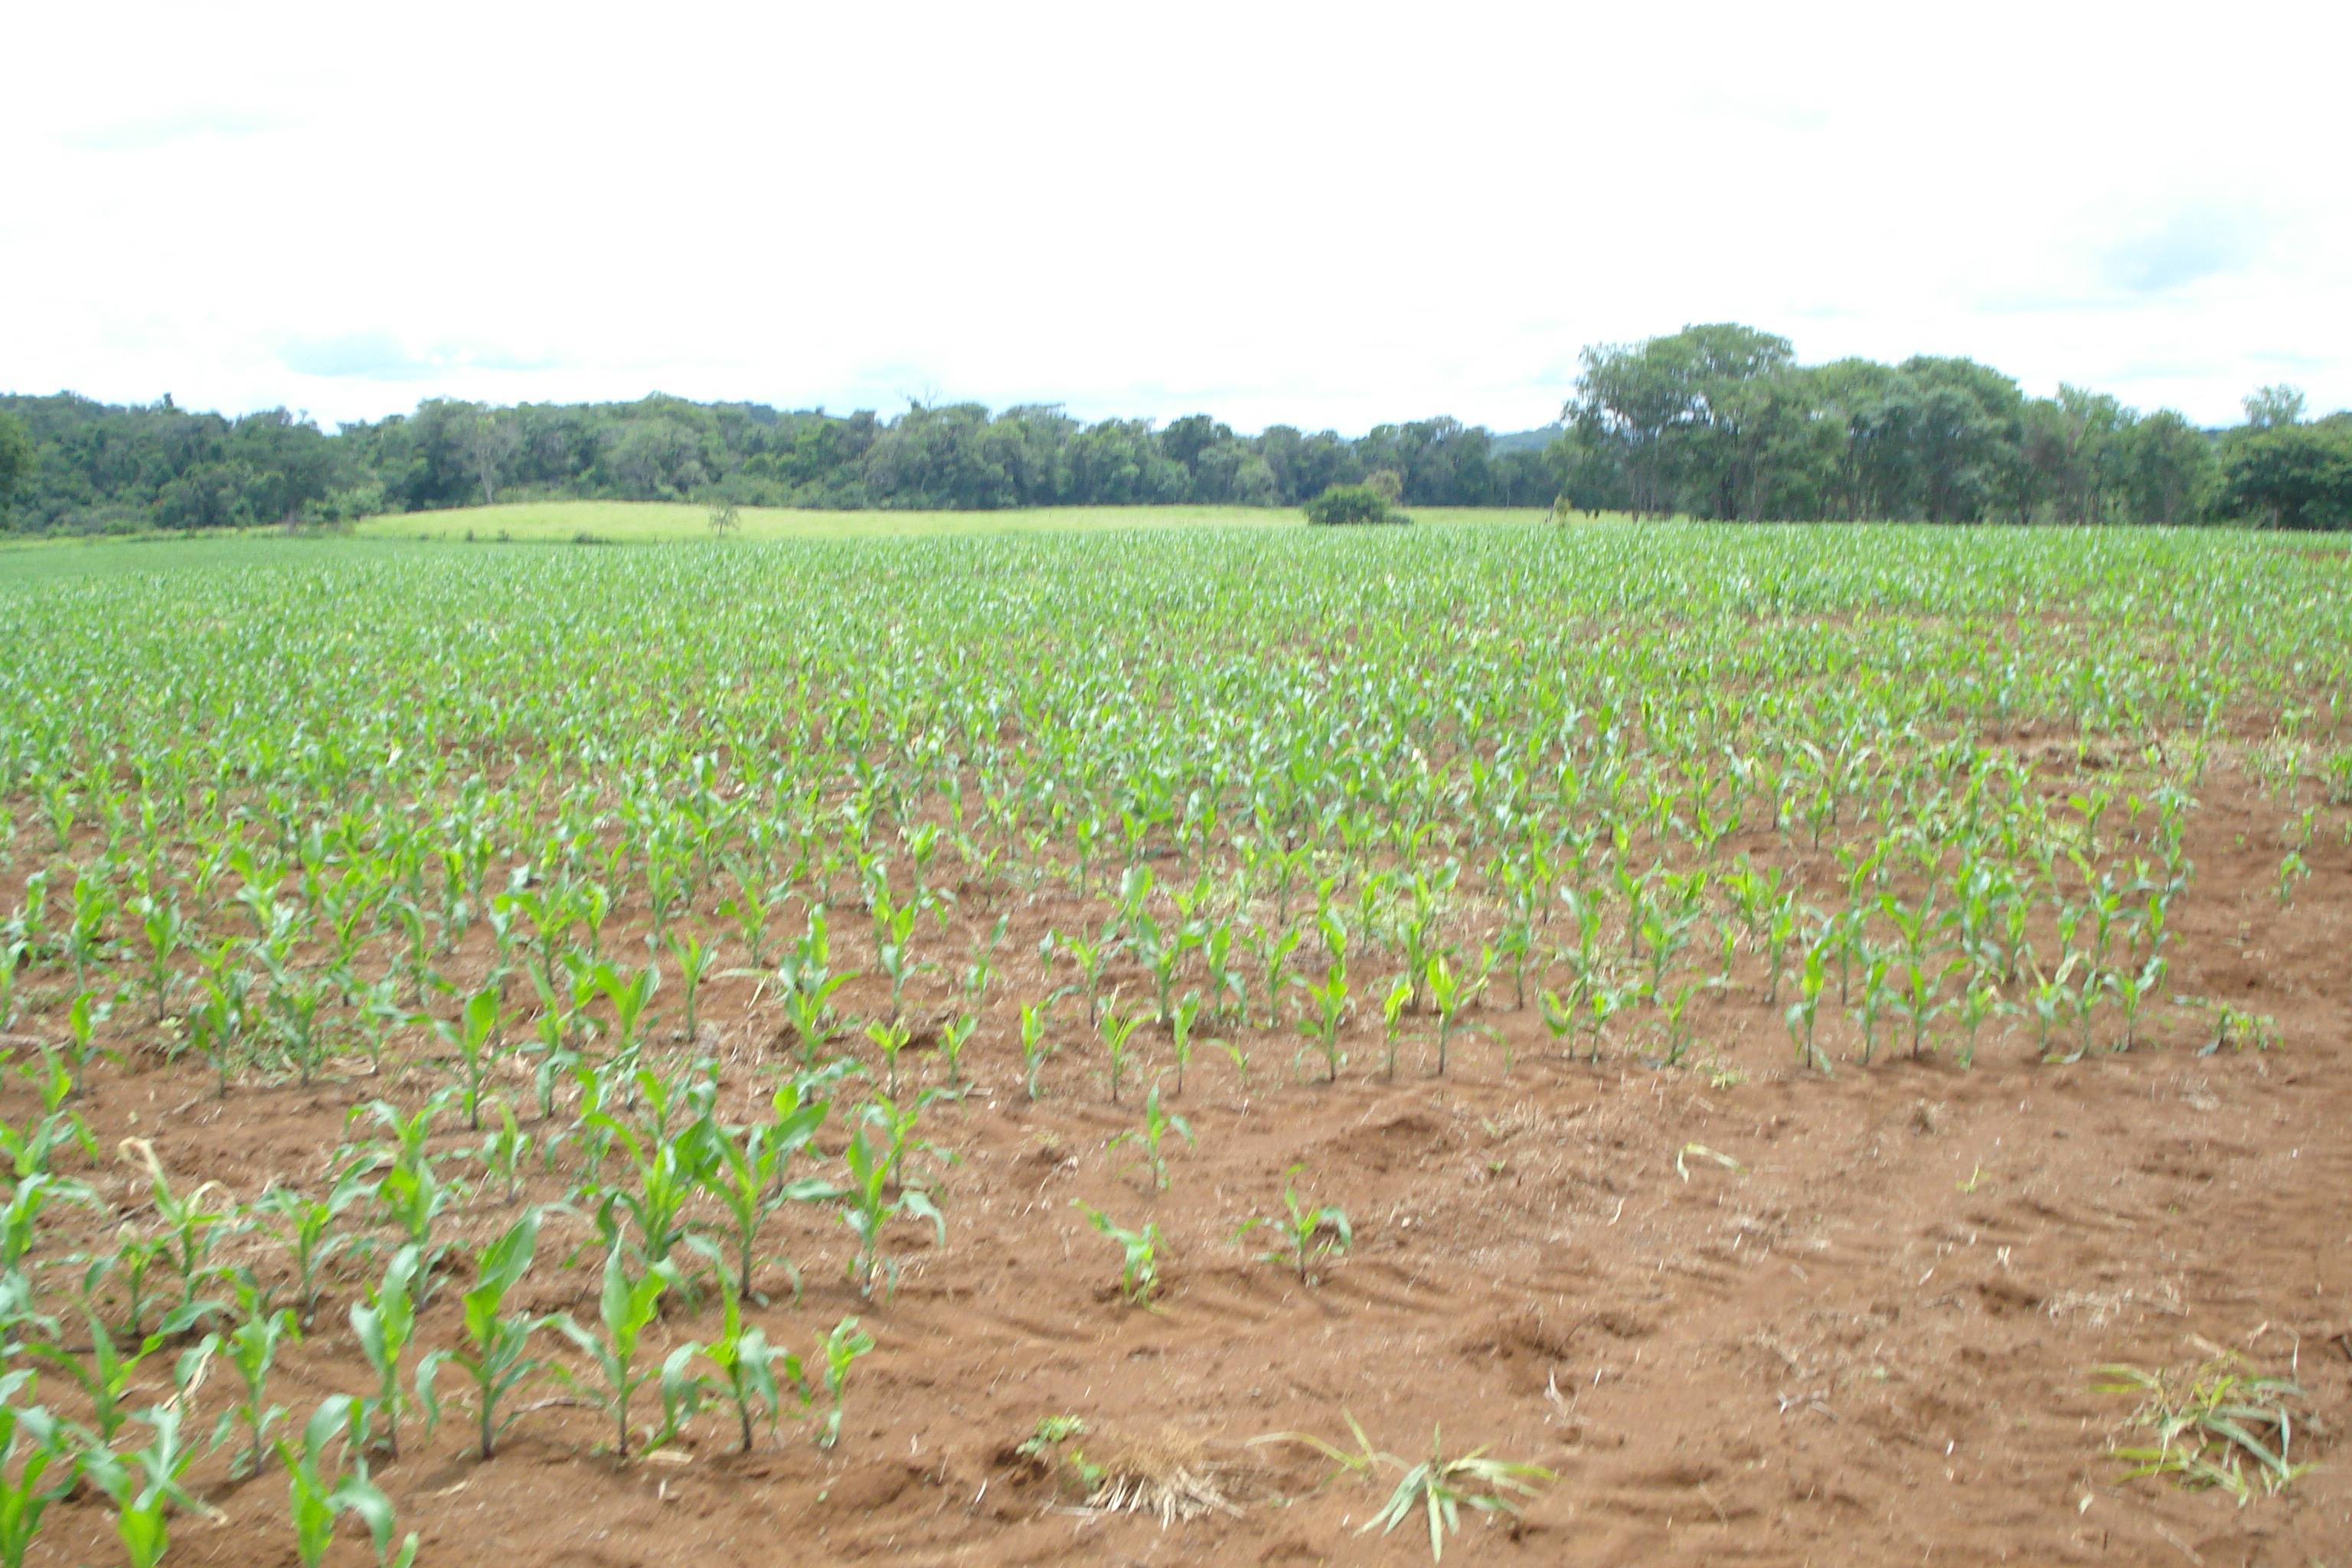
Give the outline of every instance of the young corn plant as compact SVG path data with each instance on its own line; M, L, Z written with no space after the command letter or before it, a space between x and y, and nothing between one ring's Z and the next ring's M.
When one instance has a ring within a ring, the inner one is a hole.
M363 1406L362 1421L367 1443L382 1446L390 1458L398 1458L400 1426L411 1405L401 1363L415 1330L416 1300L415 1291L423 1261L417 1247L411 1245L399 1248L388 1262L383 1280L348 1311L349 1320L362 1354L376 1379L376 1392Z
M919 902L911 899L906 905L894 908L886 895L877 891L874 910L877 963L891 983L891 1021L903 1017L905 988L909 978L934 966L916 960L911 941L913 928L920 910Z
M79 1460L71 1442L49 1410L31 1403L32 1373L21 1370L0 1376L0 1568L20 1568L38 1534L47 1506L71 1492L79 1477ZM61 1472L57 1479L44 1481L53 1465Z
M1414 996L1415 985L1409 974L1395 980L1382 1002L1384 1064L1383 1076L1392 1083L1396 1076L1399 1038L1402 1032L1402 1016Z
M1059 1047L1048 1036L1052 1001L1050 997L1044 1002L1021 1005L1021 1039L1024 1074L1024 1089L1027 1099L1034 1102L1043 1098L1040 1079L1044 1065Z
M455 1057L459 1103L470 1130L480 1131L480 1111L486 1076L493 1069L503 1045L503 1016L499 987L493 984L470 995L456 1021L445 1021L425 1014L416 1015L410 1022L428 1028Z
M1816 1040L1817 1017L1826 984L1825 943L1814 943L1806 950L1799 988L1799 1000L1790 1005L1783 1020L1797 1048L1799 1065L1829 1070L1827 1058L1819 1049Z
M315 1317L320 1299L321 1272L339 1256L366 1247L366 1238L354 1234L336 1232L336 1222L352 1202L370 1192L363 1165L352 1165L333 1173L326 1197L311 1199L294 1188L273 1186L264 1193L256 1205L277 1219L276 1236L293 1259L299 1323L307 1328Z
M1272 1233L1280 1244L1277 1249L1258 1254L1258 1261L1286 1264L1295 1270L1302 1285L1311 1286L1318 1282L1313 1268L1323 1259L1346 1253L1352 1247L1352 1230L1345 1211L1334 1205L1307 1206L1300 1203L1296 1191L1296 1179L1306 1165L1295 1163L1284 1172L1285 1215L1257 1215L1244 1222L1233 1235L1235 1242L1261 1228Z
M87 1450L82 1458L82 1471L115 1504L117 1533L131 1568L153 1568L169 1548L169 1518L174 1506L205 1512L205 1506L186 1490L182 1479L196 1451L181 1437L182 1411L176 1404L147 1408L137 1418L150 1426L150 1442L127 1457L100 1449Z
M722 1320L719 1336L698 1352L715 1368L717 1384L735 1408L740 1426L740 1452L750 1454L755 1447L755 1415L763 1415L772 1439L782 1408L776 1369L783 1364L788 1378L797 1384L797 1367L789 1352L769 1345L764 1330L757 1324L746 1325L741 1317L740 1298L730 1281L723 1291Z
M381 1100L370 1107L375 1120L392 1129L394 1147L387 1153L379 1153L381 1173L371 1190L380 1217L400 1228L419 1258L416 1285L419 1302L429 1297L433 1274L446 1247L433 1243L434 1228L443 1212L463 1194L441 1179L426 1143L438 1101L429 1102L406 1117Z
M1349 989L1343 963L1331 963L1321 984L1303 986L1313 1010L1301 1015L1299 1026L1314 1048L1322 1055L1326 1068L1326 1082L1334 1083L1346 1058L1339 1046L1339 1034L1349 1010Z
M1887 981L1893 956L1868 947L1864 956L1861 1001L1857 1009L1862 1026L1864 1047L1861 1065L1870 1066L1875 1048L1878 1024L1892 995Z
M701 1163L707 1146L701 1141L670 1137L660 1128L637 1129L600 1112L583 1120L620 1142L629 1158L630 1178L607 1192L597 1210L597 1223L609 1246L618 1239L618 1215L625 1211L635 1233L635 1249L649 1269L668 1270L677 1248L692 1236L686 1214L703 1181Z
M1442 954L1432 958L1423 975L1432 1007L1437 1016L1439 1029L1435 1075L1443 1077L1447 1067L1451 1039L1461 1033L1484 1032L1481 1026L1463 1024L1460 1018L1486 987L1489 975L1485 971L1473 979L1456 975Z
M435 1372L443 1363L452 1364L473 1380L478 1418L478 1456L486 1460L495 1457L496 1444L519 1413L499 1414L500 1404L523 1382L540 1371L544 1362L527 1353L531 1337L547 1321L508 1311L505 1300L531 1267L540 1221L539 1211L531 1209L480 1253L477 1260L474 1287L462 1297L462 1324L466 1343L458 1349L435 1351L420 1363L416 1379L420 1399L430 1401Z
M1159 1086L1155 1084L1149 1089L1141 1128L1115 1133L1106 1143L1107 1152L1125 1143L1140 1144L1144 1152L1143 1165L1151 1173L1157 1190L1168 1191L1171 1182L1166 1150L1166 1137L1171 1131L1181 1137L1188 1145L1198 1145L1190 1123L1181 1115L1165 1112L1161 1108Z
M320 1568L333 1542L335 1521L345 1512L359 1516L369 1531L380 1568L411 1568L419 1541L413 1532L397 1550L391 1543L394 1515L389 1500L368 1478L361 1452L365 1441L362 1403L338 1394L324 1400L305 1425L299 1446L280 1441L276 1448L289 1478L289 1510L295 1531L297 1557L305 1568ZM343 1458L331 1458L328 1449L340 1437ZM344 1458L355 1464L353 1474L341 1473Z
M89 1426L80 1429L84 1446L110 1449L130 1413L124 1402L138 1385L133 1382L142 1363L165 1343L163 1334L148 1335L127 1355L118 1349L112 1333L95 1313L85 1313L91 1333L91 1347L87 1358L56 1343L35 1343L26 1347L30 1353L50 1363L79 1384L89 1406Z
M862 1109L843 1157L849 1182L834 1192L844 1221L857 1238L858 1248L848 1268L863 1296L871 1297L878 1273L895 1289L899 1265L881 1253L882 1238L890 1223L902 1215L929 1220L935 1227L935 1246L945 1246L945 1220L928 1192L907 1182L903 1162L915 1146L912 1134L928 1096L903 1110L887 1097L878 1097Z
M894 1019L867 1024L865 1033L881 1053L885 1066L885 1093L895 1098L898 1093L898 1075L899 1056L911 1038L911 1029Z
M844 1399L847 1376L855 1361L875 1349L876 1341L862 1330L855 1316L841 1319L822 1344L825 1365L823 1376L824 1394L830 1405L820 1421L814 1439L818 1448L829 1450L838 1443L844 1414ZM811 1380L803 1376L796 1366L792 1369L795 1379L801 1383L803 1406L813 1405L817 1395Z
M601 961L589 971L592 986L610 1004L614 1016L614 1046L607 1061L625 1078L635 1073L643 1041L642 1035L645 1016L660 981L659 968L650 963L641 970L628 971Z
M645 1331L656 1318L659 1300L671 1281L658 1268L634 1276L626 1266L624 1248L615 1245L607 1251L599 1301L602 1334L582 1327L568 1312L556 1317L555 1324L589 1359L593 1382L559 1367L558 1373L604 1410L614 1426L614 1458L625 1463L631 1452L630 1406L633 1397L656 1373L639 1364L638 1354Z
M522 1131L513 1110L503 1097L493 1096L489 1101L499 1123L487 1131L478 1152L486 1177L502 1178L506 1186L506 1202L511 1205L521 1200L525 1166L535 1144L532 1135Z
M2027 995L2037 1023L2037 1049L2044 1062L2059 1062L2062 1058L2050 1040L2051 1032L2073 999L2073 988L2068 984L2080 955L2069 952L2053 974L2038 974Z
M761 890L752 879L739 879L737 895L719 903L718 913L736 922L738 937L754 970L764 970L768 965L768 924L775 904L779 901L774 889Z
M2160 989L2168 971L2168 960L2160 955L2151 957L2136 973L2127 967L2107 973L2104 981L2116 1001L2123 1021L2123 1034L2118 1048L2128 1051L2136 1046L2137 1019L2148 995Z
M833 995L857 976L854 974L833 975L820 970L800 970L781 992L781 1005L799 1044L804 1067L815 1068L819 1057L841 1027L832 1005ZM822 927L822 916L812 916L813 923ZM788 954L784 969L793 967Z
M235 1426L242 1424L247 1435L241 1474L257 1477L266 1460L270 1432L286 1414L284 1407L267 1404L267 1386L281 1343L301 1337L290 1309L268 1310L251 1286L240 1286L238 1293L242 1321L221 1340L221 1351L238 1375L240 1386L236 1403L219 1415L212 1437L212 1447L223 1447Z
M828 1201L837 1195L829 1184L811 1177L790 1179L786 1173L793 1158L807 1149L831 1110L831 1099L818 1098L838 1081L838 1073L804 1074L772 1097L772 1120L739 1129L727 1128L708 1114L685 1135L698 1150L692 1163L703 1190L727 1213L737 1256L732 1289L737 1297L756 1300L752 1281L758 1260L758 1233L767 1216L790 1201Z
M1149 1222L1139 1231L1118 1227L1103 1211L1073 1200L1092 1226L1122 1247L1121 1293L1130 1304L1147 1306L1161 1284L1156 1254L1162 1237L1155 1222Z
M682 1031L690 1047L698 1040L698 1005L701 988L715 972L719 954L718 944L681 927L669 931L664 943L678 973L682 997Z
M1171 1057L1174 1067L1174 1092L1179 1099L1182 1096L1184 1080L1194 1049L1193 1030L1202 1015L1202 1002L1198 993L1189 993L1175 1003L1169 1017L1171 1038Z
M1957 1005L1964 1033L1958 1061L1962 1068L1972 1068L1977 1055L1979 1036L1985 1020L2006 1007L1993 981L1987 978L1976 981L1963 993Z
M217 1273L210 1259L222 1235L240 1228L231 1212L205 1207L206 1196L221 1190L217 1183L204 1183L184 1194L174 1194L151 1146L143 1140L131 1141L131 1150L143 1161L150 1174L152 1203L164 1230L164 1259L181 1281L181 1302L166 1321L166 1331L177 1331L198 1320L205 1311L217 1310L217 1303L198 1301L197 1291Z
M1532 1495L1538 1484L1557 1479L1543 1467L1489 1458L1484 1447L1450 1461L1444 1457L1440 1429L1433 1429L1430 1458L1412 1465L1394 1455L1375 1449L1353 1416L1342 1411L1359 1447L1352 1453L1306 1432L1282 1432L1253 1439L1253 1443L1290 1442L1311 1447L1362 1480L1387 1468L1403 1472L1384 1505L1357 1531L1360 1536L1379 1528L1387 1534L1419 1511L1426 1517L1433 1562L1441 1562L1445 1537L1459 1531L1459 1510L1465 1505L1480 1511L1517 1513L1513 1494Z
M1687 984L1677 988L1671 997L1654 998L1664 1030L1664 1053L1658 1064L1664 1067L1677 1067L1684 1061L1692 1043L1687 1020L1688 1006L1698 986Z
M1097 1023L1105 1048L1108 1095L1114 1104L1118 1103L1129 1057L1129 1041L1144 1019L1141 1014L1129 1016L1121 1014L1115 995L1110 1005L1098 1015Z
M1265 982L1266 1005L1266 1028L1280 1027L1281 997L1287 984L1296 978L1290 968L1290 960L1304 938L1299 929L1286 926L1279 929L1254 930L1249 939Z

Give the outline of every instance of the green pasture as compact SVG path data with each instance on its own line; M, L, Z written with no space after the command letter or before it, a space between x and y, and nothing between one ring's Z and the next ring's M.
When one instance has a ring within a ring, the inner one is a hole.
M736 537L750 541L961 536L1174 529L1269 529L1305 526L1297 509L1181 505L1143 507L1076 507L982 511L838 510L741 508ZM711 538L710 508L697 504L593 500L533 501L379 517L356 525L360 537L403 540L537 542L570 542L588 539L624 544ZM1543 509L1422 509L1414 517L1426 524L1541 521Z

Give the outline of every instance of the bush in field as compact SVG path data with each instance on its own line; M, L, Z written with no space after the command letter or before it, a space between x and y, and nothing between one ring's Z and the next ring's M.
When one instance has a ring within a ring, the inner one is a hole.
M1303 510L1309 525L1339 525L1406 523L1410 518L1393 508L1390 498L1370 485L1334 485L1305 504Z

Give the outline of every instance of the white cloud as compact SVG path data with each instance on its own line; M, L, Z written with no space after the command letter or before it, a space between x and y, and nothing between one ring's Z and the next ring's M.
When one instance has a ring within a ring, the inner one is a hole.
M1279 419L1345 428L1439 412L1515 429L1556 413L1582 345L1732 318L1789 333L1804 357L1970 353L2047 392L2062 378L2218 421L2259 381L2298 379L2322 408L2352 404L2352 212L2336 195L2332 74L2352 24L2315 7L1780 5L1019 5L536 6L437 1L394 9L238 4L56 7L16 20L0 122L16 184L0 246L14 307L0 348L0 385L241 408L283 403L334 419L382 414L431 394L540 399L677 394L887 409L908 395L1065 403L1083 416L1212 410L1244 427Z

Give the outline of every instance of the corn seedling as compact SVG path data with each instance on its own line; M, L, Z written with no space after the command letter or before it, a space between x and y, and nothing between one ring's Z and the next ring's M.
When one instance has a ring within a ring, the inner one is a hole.
M689 1047L698 1040L698 1005L700 990L717 968L718 945L688 930L679 929L667 933L664 944L678 974L682 999L682 1032Z
M1275 1028L1280 1026L1280 1003L1283 991L1292 977L1288 963L1302 941L1302 932L1294 928L1285 927L1278 930L1252 930L1249 941L1262 973L1265 990L1267 1028Z
M2079 954L2069 952L2054 974L2038 975L2028 994L2037 1025L2037 1050L2044 1061L2059 1060L2049 1037L2066 1006L2073 999L2073 990L2067 984L2078 962Z
M896 1014L894 1009L893 1020L879 1021L866 1025L865 1033L881 1052L885 1066L885 1093L895 1098L898 1093L898 1066L899 1055L911 1037L911 1032L906 1026L895 1021Z
M1424 973L1426 988L1438 1020L1436 1075L1444 1076L1451 1040L1457 1033L1478 1032L1478 1026L1461 1024L1460 1017L1485 988L1489 974L1483 971L1474 979L1456 976L1443 955L1431 958Z
M292 1257L295 1271L299 1322L307 1328L315 1316L319 1301L320 1273L337 1256L366 1245L362 1237L335 1232L336 1222L353 1201L368 1193L362 1168L352 1166L333 1173L326 1198L310 1199L293 1188L273 1186L263 1194L256 1205L278 1221L278 1237Z
M1308 1208L1298 1201L1294 1179L1306 1166L1296 1163L1284 1172L1286 1215L1255 1215L1237 1228L1233 1237L1236 1242L1260 1227L1272 1232L1281 1243L1279 1249L1257 1255L1259 1261L1283 1263L1294 1268L1302 1285L1316 1284L1313 1265L1324 1258L1344 1253L1352 1247L1352 1231L1345 1211L1332 1205Z
M320 1568L332 1542L335 1521L345 1512L358 1516L368 1531L380 1568L411 1568L416 1554L419 1538L412 1532L396 1550L392 1543L394 1516L389 1499L369 1479L360 1450L364 1441L361 1404L342 1395L330 1395L306 1422L299 1447L281 1441L276 1447L289 1477L289 1500L298 1558L305 1568ZM341 1460L330 1460L329 1446L341 1437L344 1456L356 1466L351 1475L341 1474Z
M392 1458L398 1458L400 1428L410 1404L401 1363L415 1330L415 1289L422 1264L418 1248L413 1245L399 1248L388 1262L383 1280L349 1310L348 1317L362 1352L376 1379L376 1392L364 1405L363 1422L369 1443L379 1443Z
M2311 876L2311 870L2301 850L2290 849L2282 859L2277 869L2275 887L2277 901L2283 909L2293 903L2295 889Z
M1155 1083L1148 1091L1142 1127L1114 1134L1106 1144L1107 1152L1125 1143L1140 1143L1144 1151L1144 1163L1152 1174L1157 1190L1167 1191L1171 1184L1164 1141L1171 1131L1181 1137L1189 1146L1198 1142L1187 1120L1181 1115L1165 1112L1161 1108L1159 1086Z
M47 1508L72 1489L79 1471L78 1458L50 1411L30 1402L32 1373L21 1370L0 1376L0 1568L20 1568L38 1534ZM44 1482L52 1465L63 1472L58 1479Z
M2147 996L2161 987L2168 971L2168 962L2160 955L2152 957L2136 972L2126 968L2110 972L2104 976L2105 983L2115 999L2123 1021L2123 1034L2120 1047L2128 1051L2136 1046L2137 1018Z
M1169 1018L1171 1038L1171 1056L1174 1067L1174 1093L1181 1098L1183 1093L1184 1079L1194 1048L1192 1031L1201 1016L1202 1004L1198 993L1189 993L1175 1004Z
M1042 1098L1040 1077L1044 1065L1058 1047L1048 1038L1052 998L1044 1002L1021 1005L1021 1038L1024 1072L1024 1088L1027 1098L1034 1102Z
M1130 1304L1147 1305L1160 1285L1156 1251L1161 1238L1156 1223L1148 1221L1139 1232L1118 1226L1103 1211L1073 1200L1092 1226L1122 1247L1121 1293Z
M121 1353L109 1329L94 1313L85 1314L92 1338L87 1359L59 1344L37 1342L27 1347L31 1353L51 1363L79 1384L89 1407L89 1425L84 1436L87 1445L110 1449L129 1412L123 1402L135 1387L133 1380L142 1363L165 1342L163 1334L149 1335L129 1354Z
M960 1090L964 1083L961 1062L963 1048L978 1027L980 1020L976 1016L965 1015L941 1023L939 1028L937 1044L940 1056L948 1067L950 1086Z
M615 1245L607 1251L599 1299L601 1335L583 1327L568 1313L559 1315L553 1321L590 1360L593 1382L559 1367L558 1373L593 1401L614 1424L614 1458L625 1462L630 1453L629 1407L634 1394L656 1374L639 1366L638 1354L644 1331L656 1320L659 1300L671 1282L663 1271L654 1268L634 1277L625 1265L624 1249Z
M686 1212L704 1180L703 1159L707 1146L702 1141L669 1137L666 1127L637 1129L601 1112L583 1120L616 1139L625 1148L630 1164L630 1179L608 1192L598 1207L598 1226L610 1246L617 1237L617 1215L625 1211L635 1232L635 1250L650 1269L666 1269L677 1248L690 1238Z
M737 1258L732 1289L739 1297L752 1298L759 1228L767 1216L788 1201L828 1201L836 1195L833 1188L814 1178L788 1179L785 1173L793 1158L807 1148L831 1110L831 1100L813 1097L837 1080L838 1074L805 1074L772 1097L772 1120L739 1129L727 1128L707 1114L685 1136L698 1147L692 1163L701 1186L724 1210L732 1227Z
M151 1407L135 1417L150 1428L149 1442L126 1457L103 1449L85 1449L81 1467L96 1487L114 1502L117 1530L131 1568L153 1568L169 1548L169 1515L174 1507L206 1514L214 1512L184 1489L182 1479L197 1452L181 1437L182 1408L176 1402Z
M820 1346L824 1358L823 1387L829 1407L819 1423L814 1440L818 1447L829 1450L837 1444L842 1425L846 1378L856 1360L875 1349L875 1341L860 1328L857 1318L846 1316L836 1324ZM802 1402L804 1406L814 1404L817 1395L811 1378L804 1377L795 1363L790 1369L802 1386Z
M240 1287L238 1305L243 1321L221 1339L221 1351L238 1374L240 1386L236 1403L219 1415L212 1438L213 1447L222 1447L235 1426L241 1423L247 1431L246 1476L258 1475L264 1463L269 1432L285 1415L284 1408L266 1403L267 1387L280 1343L301 1337L289 1309L269 1310L251 1286Z
M755 1415L763 1415L772 1437L782 1408L775 1369L785 1363L788 1377L794 1376L790 1353L770 1345L762 1327L743 1324L739 1294L730 1283L723 1291L722 1320L719 1337L698 1350L715 1369L719 1385L734 1407L739 1420L741 1453L751 1453L755 1441Z
M1115 995L1109 1006L1101 1011L1097 1021L1105 1048L1108 1097L1114 1104L1118 1103L1129 1055L1129 1041L1143 1020L1140 1014L1130 1016L1121 1014Z
M1353 1453L1305 1432L1275 1433L1250 1440L1255 1444L1289 1442L1311 1447L1359 1479L1368 1479L1385 1468L1403 1472L1383 1506L1357 1532L1362 1535L1377 1529L1387 1534L1419 1511L1427 1519L1433 1563L1441 1560L1445 1536L1459 1531L1459 1510L1465 1505L1481 1511L1517 1513L1513 1494L1532 1495L1538 1484L1556 1479L1543 1467L1489 1458L1484 1447L1452 1460L1444 1457L1441 1432L1433 1428L1430 1458L1412 1465L1394 1455L1375 1449L1355 1417L1342 1411L1358 1446Z
M1786 1010L1785 1020L1790 1035L1797 1047L1800 1066L1818 1066L1827 1071L1827 1060L1819 1050L1815 1038L1817 1016L1825 986L1826 975L1822 943L1808 947L1800 981L1800 998Z
M1399 976L1382 1000L1384 1077L1393 1082L1396 1073L1401 1016L1413 998L1415 988L1411 976Z
M204 1183L184 1194L174 1194L147 1140L126 1140L126 1152L135 1155L149 1173L152 1205L163 1227L164 1259L179 1278L182 1292L180 1304L167 1323L167 1331L175 1331L201 1315L195 1292L215 1272L209 1260L223 1232L238 1228L231 1214L205 1207L206 1196L220 1190L217 1183Z
M506 1298L532 1266L540 1214L531 1209L480 1253L476 1262L475 1285L462 1298L463 1348L434 1352L421 1363L415 1378L420 1399L430 1404L435 1370L446 1362L474 1380L480 1458L494 1458L498 1439L516 1417L515 1412L499 1416L499 1403L542 1367L541 1361L526 1354L530 1338L546 1321L507 1311Z
M456 1058L459 1104L467 1116L468 1128L478 1131L484 1079L502 1046L503 1018L499 988L494 984L470 995L456 1021L444 1021L421 1013L410 1021L429 1028Z
M2006 1007L1994 983L1989 979L1979 979L1964 992L1958 1005L1964 1033L1958 1065L1965 1068L1973 1067L1977 1052L1979 1034L1984 1020Z
M1324 1058L1327 1082L1336 1083L1339 1071L1346 1059L1338 1040L1349 1008L1349 990L1343 963L1335 962L1329 965L1321 984L1303 985L1313 1010L1300 1015L1299 1028Z
M878 1271L895 1287L898 1265L881 1253L882 1237L890 1222L903 1215L929 1220L935 1227L935 1245L944 1247L946 1223L928 1192L907 1182L903 1167L918 1119L928 1096L904 1110L885 1096L863 1107L843 1156L849 1182L833 1192L844 1221L857 1237L858 1248L848 1268L862 1295L871 1297Z

